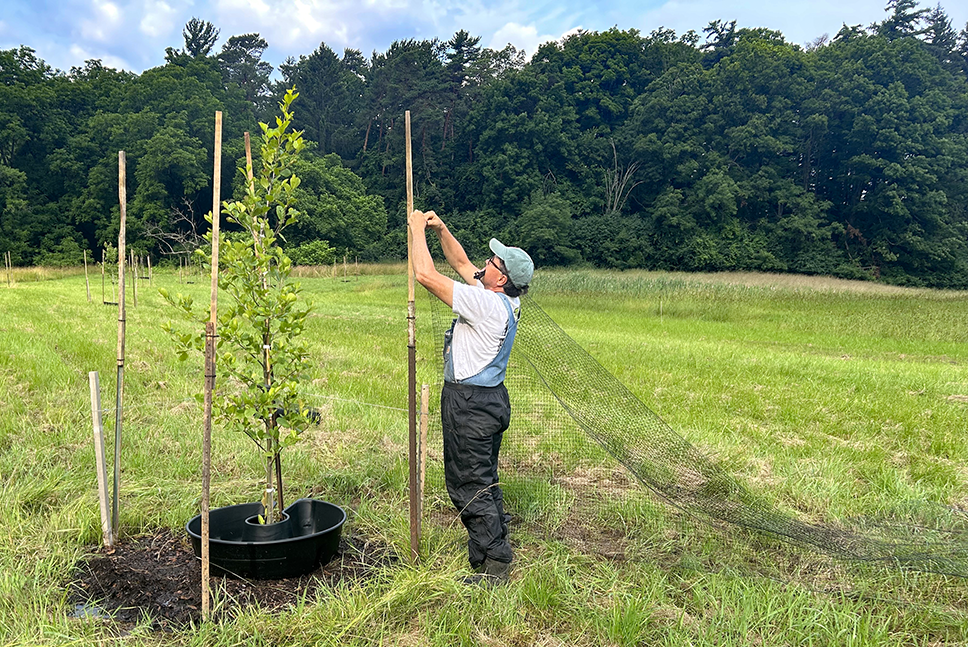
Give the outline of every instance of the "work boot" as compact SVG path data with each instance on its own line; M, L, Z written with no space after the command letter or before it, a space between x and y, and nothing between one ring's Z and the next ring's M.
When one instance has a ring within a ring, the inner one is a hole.
M487 558L484 563L484 574L495 579L500 583L508 581L511 569L511 562L502 562Z
M487 588L491 588L506 583L509 579L511 567L511 563L501 562L487 558L483 564L475 569L477 574L468 576L463 579L463 583L469 586L473 585Z

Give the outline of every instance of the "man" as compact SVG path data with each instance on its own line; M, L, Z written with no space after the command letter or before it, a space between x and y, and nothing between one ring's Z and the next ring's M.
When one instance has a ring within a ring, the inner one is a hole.
M472 264L461 245L434 212L413 211L409 219L412 236L412 262L416 280L451 308L457 317L444 339L444 384L441 395L445 479L449 494L468 533L468 554L471 567L479 574L466 579L467 583L490 585L508 580L513 555L508 539L508 515L504 513L502 493L498 483L498 456L504 431L509 427L511 405L503 382L520 312L520 295L526 293L535 268L528 254L519 248L505 246L493 238L489 246L494 253L481 270ZM426 241L426 227L436 232L447 261L466 283L457 282L437 272Z

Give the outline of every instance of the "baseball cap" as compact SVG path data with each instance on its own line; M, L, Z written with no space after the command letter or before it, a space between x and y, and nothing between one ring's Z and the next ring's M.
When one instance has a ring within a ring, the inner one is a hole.
M509 278L514 285L519 288L529 286L534 270L534 264L530 256L522 249L518 247L510 247L506 246L496 239L492 238L489 243L490 250L503 261Z

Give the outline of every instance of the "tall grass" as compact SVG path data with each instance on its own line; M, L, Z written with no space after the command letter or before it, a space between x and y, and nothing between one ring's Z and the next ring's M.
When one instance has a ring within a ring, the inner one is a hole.
M650 502L646 495L611 496L637 487L580 441L545 443L561 456L554 465L534 465L555 473L555 483L541 487L544 471L508 473L508 494L517 506L512 532L517 558L511 584L493 591L462 588L464 533L439 487L428 492L423 559L419 566L385 566L366 581L326 589L280 613L251 608L219 624L156 637L145 625L121 634L109 621L71 618L64 591L76 561L99 545L87 372L98 369L111 433L117 310L86 301L82 273L0 290L0 644L404 645L876 645L951 644L968 641L968 587L962 580L896 573L854 591L837 585L822 593L819 581L843 582L838 564L816 564L756 536L723 540L685 536L673 510ZM968 476L968 297L963 293L887 288L877 284L755 275L691 275L633 272L560 271L538 274L532 294L562 327L686 438L720 460L749 488L780 506L819 521L890 517L914 501L967 508ZM317 304L308 329L315 367L306 393L324 420L283 457L289 482L287 497L318 495L348 508L351 528L407 553L406 376L406 281L401 268L393 274L303 276L304 292ZM138 308L129 307L122 493L122 539L161 528L179 529L197 509L199 495L201 358L180 364L159 324L174 317L161 298L141 281ZM216 428L213 444L213 506L258 499L260 459L247 440ZM721 556L737 544L783 564L788 579L752 577L747 561ZM427 309L418 304L419 381L433 380ZM179 283L177 273L155 271L155 284L206 299L205 283ZM542 413L518 409L512 432L541 439ZM439 456L432 451L430 483L439 482Z
M5 269L0 276L0 286L7 287L9 278L10 284L44 281L66 278L84 274L84 267L48 267L42 266L20 267L15 266L9 270ZM93 281L94 274L100 272L99 266L91 262L88 270Z

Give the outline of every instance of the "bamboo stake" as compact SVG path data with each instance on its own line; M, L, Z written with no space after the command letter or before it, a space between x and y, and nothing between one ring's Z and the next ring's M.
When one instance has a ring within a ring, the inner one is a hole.
M429 421L429 384L423 384L421 391L420 423L419 428L420 435L419 444L420 457L419 466L419 491L420 511L422 512L427 456L427 437ZM422 521L422 513L420 517Z
M138 290L137 288L139 273L139 267L138 260L133 249L131 252L131 264L132 282L133 302L133 306L137 308L138 304L137 294Z
M222 128L222 111L215 111L215 131L213 187L212 233L211 284L210 318L206 325L205 396L204 412L201 519L202 579L201 588L203 621L210 620L210 502L212 401L216 375L215 340L216 335L219 251L220 197Z
M408 259L408 398L409 452L409 491L410 505L411 555L413 562L417 563L419 556L420 526L420 517L418 483L418 474L416 382L415 318L415 292L413 262L412 255L413 235L407 223ZM405 111L405 128L407 221L413 211L413 190L410 111Z
M119 491L122 430L124 360L125 356L125 287L126 219L126 162L125 151L119 151L119 189L120 223L118 243L118 275L119 279L118 298L118 335L115 425L115 443L112 521L112 535L116 540L119 530Z
M98 371L91 371L89 377L92 409L95 450L96 472L98 488L98 498L103 539L104 545L109 549L114 547L114 540L110 518L110 506L107 485L107 480L104 439L104 432L101 411L99 376Z
M84 253L84 260L85 278L87 297L89 303L92 301L90 289L87 260L86 253L86 248L83 253Z

